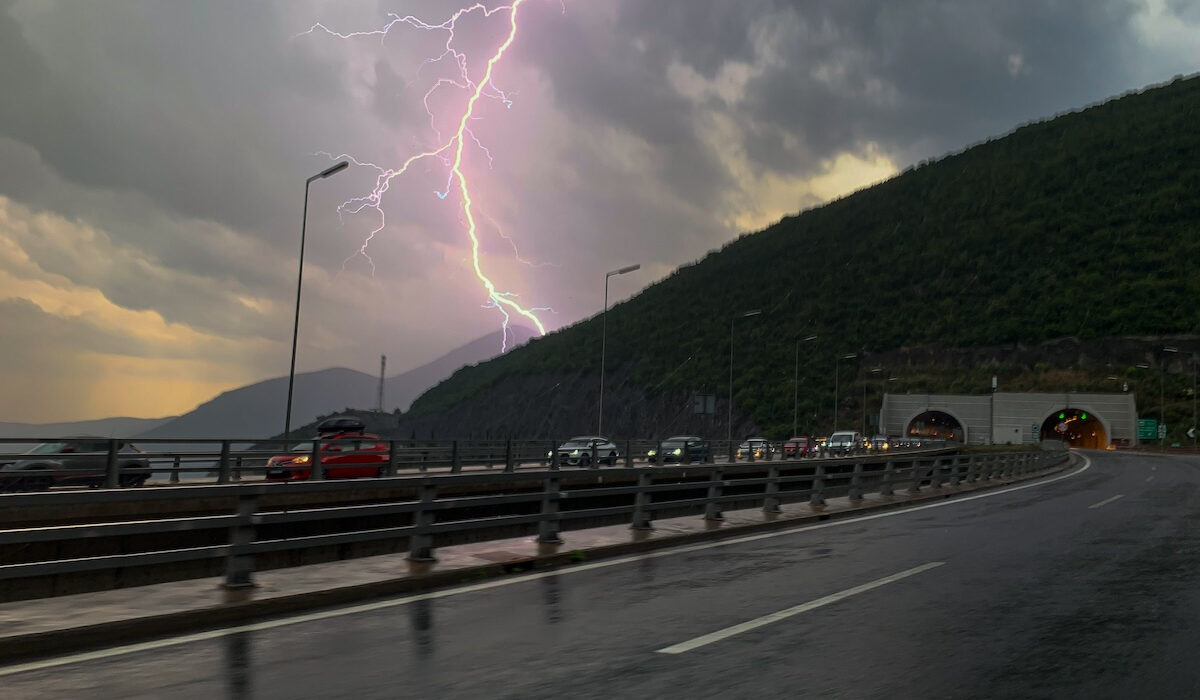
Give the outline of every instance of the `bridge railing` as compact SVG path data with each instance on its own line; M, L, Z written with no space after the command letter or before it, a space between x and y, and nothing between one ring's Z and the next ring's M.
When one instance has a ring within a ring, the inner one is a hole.
M888 498L902 491L913 494L973 483L1013 479L1052 467L1069 459L1065 452L1029 451L1012 453L907 455L839 460L804 460L638 467L603 466L590 472L598 478L578 487L563 488L564 470L542 466L535 469L445 472L383 477L376 483L409 488L409 499L329 507L293 507L267 511L259 501L282 488L293 494L324 494L361 488L362 480L316 481L286 485L242 483L198 488L160 488L152 494L158 499L189 499L201 493L210 500L237 503L230 513L0 530L0 582L13 584L1 598L9 599L41 578L100 571L119 572L152 566L221 561L227 587L251 586L254 569L282 566L275 554L387 541L406 548L412 561L431 561L440 545L533 534L545 545L561 544L564 531L622 522L634 530L652 529L655 518L694 515L720 521L726 508L762 508L765 513L778 513L784 503L806 503L819 510L834 495L860 502L869 491ZM67 509L84 503L130 501L145 493L119 489L88 492L63 490L50 493L0 495L0 507L36 505ZM487 485L490 489L469 495L446 495L470 485ZM63 556L63 551L88 552L79 556Z
M763 452L739 451L740 442L715 441L683 446L658 440L621 440L608 446L571 450L562 449L566 439L458 441L390 440L356 437L308 440L194 439L185 440L165 438L130 440L101 438L31 439L0 438L0 492L39 491L57 487L117 488L150 485L224 484L250 480L287 481L391 476L396 474L576 468L633 467L660 464L723 463L777 461L785 458L780 444ZM888 454L916 453L950 447L951 443L927 441L918 446L892 451ZM857 450L843 459L862 457L869 452ZM55 451L55 447L66 444L69 452Z

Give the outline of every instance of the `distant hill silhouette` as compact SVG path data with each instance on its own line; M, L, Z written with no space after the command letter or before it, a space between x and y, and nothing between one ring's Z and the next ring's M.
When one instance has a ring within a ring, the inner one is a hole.
M282 434L287 392L287 376L266 380L225 392L185 414L137 433L136 438L262 438ZM377 402L378 377L346 368L331 368L296 375L291 425L298 427L314 421L316 417L347 408L373 408ZM496 356L501 345L501 332L497 331L455 349L425 365L385 379L384 410L406 410L418 395L448 377L457 369ZM509 348L524 343L536 334L525 327L514 327L510 329Z
M148 419L121 417L82 421L39 424L7 422L0 422L0 438L51 438L72 435L89 435L109 437L122 437L142 433L174 420L175 416L162 418Z

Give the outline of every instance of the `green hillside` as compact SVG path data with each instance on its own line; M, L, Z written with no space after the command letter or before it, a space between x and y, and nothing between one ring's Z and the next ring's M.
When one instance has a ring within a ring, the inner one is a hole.
M737 321L735 409L780 434L792 423L794 343L799 336L820 336L801 347L802 414L831 413L834 357L854 352L861 357L841 364L843 384L862 387L874 355L912 346L969 347L1036 342L1064 336L1089 339L1113 336L1188 334L1200 327L1200 277L1193 272L1200 255L1200 78L1189 78L1018 129L1008 135L909 170L884 183L742 237L695 264L685 266L627 302L610 309L608 317L608 371L621 367L648 393L702 391L724 396L728 390L730 319L748 309L762 309L762 315ZM414 417L442 411L509 376L550 372L597 371L600 320L590 318L499 358L458 372L413 403ZM968 371L929 380L923 390L985 391L988 371Z

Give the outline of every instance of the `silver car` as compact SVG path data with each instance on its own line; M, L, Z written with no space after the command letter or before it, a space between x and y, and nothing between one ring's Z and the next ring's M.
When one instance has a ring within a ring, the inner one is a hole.
M79 436L39 444L14 461L0 463L0 489L11 491L35 491L61 485L82 485L97 487L104 485L109 451L109 439L101 437ZM149 476L148 462L140 449L123 441L118 441L119 485L127 487L141 486Z
M581 436L572 438L557 448L558 464L572 466L590 466L595 458L596 463L615 465L620 455L617 445L607 438L596 436ZM547 453L547 462L554 459L554 451Z

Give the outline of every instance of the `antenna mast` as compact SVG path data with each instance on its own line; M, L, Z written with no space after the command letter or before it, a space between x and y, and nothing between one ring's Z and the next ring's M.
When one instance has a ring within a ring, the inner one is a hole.
M383 413L384 409L384 388L386 365L386 355L381 355L380 375L378 387L377 410L379 413Z

